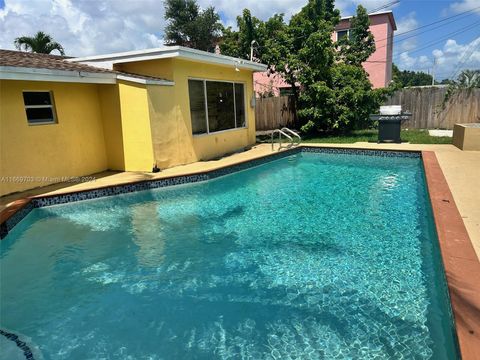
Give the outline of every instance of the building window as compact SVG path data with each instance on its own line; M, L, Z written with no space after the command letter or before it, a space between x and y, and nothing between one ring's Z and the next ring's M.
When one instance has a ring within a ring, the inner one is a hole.
M344 37L348 36L349 38L351 37L350 32L350 30L348 29L344 30L341 30L337 31L337 41L338 41Z
M245 127L247 126L246 121L245 104L244 99L244 85L242 84L236 83L234 84L235 88L235 95L236 123L236 127Z
M29 124L50 124L56 122L55 110L52 92L48 91L24 91L23 96L27 119Z
M205 85L203 81L195 81L189 80L189 93L190 105L192 128L192 134L201 134L207 132L207 127L206 112L204 90L204 85Z
M282 96L293 96L294 94L293 88L290 85L289 87L285 87L279 88L279 95ZM296 87L298 94L298 87Z
M202 80L188 80L191 118L193 134L206 134L226 130L246 127L246 116L244 94L244 84L231 82L212 81Z

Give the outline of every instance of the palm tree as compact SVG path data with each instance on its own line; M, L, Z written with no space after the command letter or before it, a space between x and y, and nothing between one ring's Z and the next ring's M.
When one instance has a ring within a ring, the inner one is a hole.
M26 36L22 36L15 39L14 42L15 47L19 50L23 50L32 52L37 53L49 54L55 50L59 51L61 55L65 55L64 49L59 43L55 42L51 36L39 30L33 37Z
M463 70L461 74L459 75L458 79L459 87L464 88L475 88L480 87L480 70Z

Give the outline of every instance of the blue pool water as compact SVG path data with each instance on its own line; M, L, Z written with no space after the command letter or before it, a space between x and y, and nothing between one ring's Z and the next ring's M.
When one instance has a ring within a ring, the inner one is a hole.
M45 359L334 359L455 359L457 354L446 287L420 159L346 155L301 153L211 181L43 208L34 210L1 241L1 310L0 327L27 337L41 350Z

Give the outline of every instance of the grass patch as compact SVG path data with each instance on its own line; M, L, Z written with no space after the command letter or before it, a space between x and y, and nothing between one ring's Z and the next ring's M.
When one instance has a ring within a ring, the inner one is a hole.
M341 136L328 135L308 137L302 138L302 142L307 143L344 143L367 142L376 142L378 138L378 130L357 130L347 135ZM434 137L429 135L427 130L401 130L401 138L403 142L408 142L412 144L452 144L452 137Z

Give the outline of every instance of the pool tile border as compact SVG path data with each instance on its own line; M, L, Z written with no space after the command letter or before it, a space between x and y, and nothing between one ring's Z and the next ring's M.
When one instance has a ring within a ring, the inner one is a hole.
M421 156L421 151L401 150L383 150L373 149L351 148L324 147L313 146L301 146L301 152L322 153L332 154L359 155L369 156L386 157L397 157L420 158Z
M30 348L26 343L26 342L20 340L20 338L16 335L12 333L0 329L0 335L5 337L7 339L15 343L15 344L23 354L24 355L26 360L35 360L32 352Z
M428 190L430 199L447 282L451 305L462 359L480 359L480 264L459 211L456 205L452 194L434 152L430 151L422 151L422 156Z
M34 207L31 198L24 198L26 199L21 199L14 202L1 212L0 213L0 240L4 238L12 228L24 218Z

